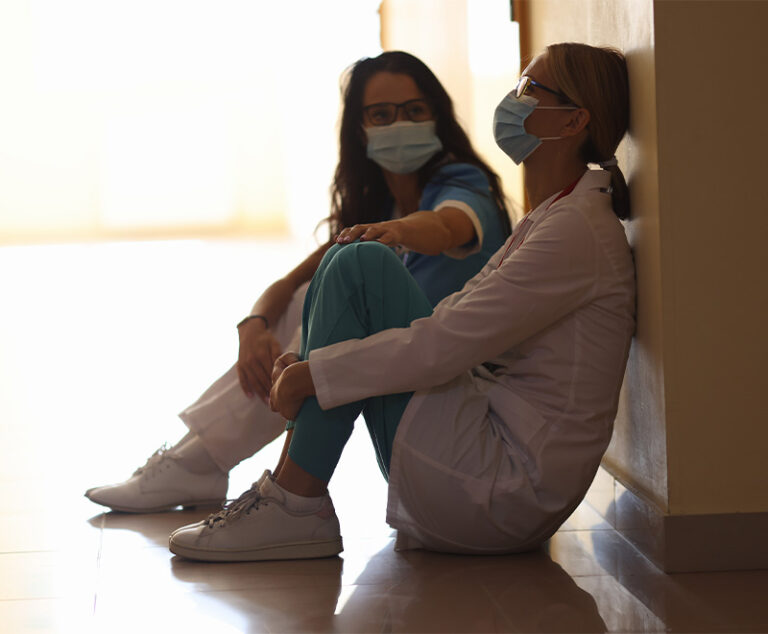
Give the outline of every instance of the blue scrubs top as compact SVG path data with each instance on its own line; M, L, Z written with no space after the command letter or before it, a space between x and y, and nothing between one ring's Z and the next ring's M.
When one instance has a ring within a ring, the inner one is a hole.
M454 250L435 256L406 251L401 256L405 265L434 306L446 296L461 289L466 282L477 274L495 252L503 245L505 238L497 206L494 202L489 182L484 172L474 165L463 163L447 164L439 169L425 186L418 210L438 210L442 207L456 207L465 211L475 226L477 239Z

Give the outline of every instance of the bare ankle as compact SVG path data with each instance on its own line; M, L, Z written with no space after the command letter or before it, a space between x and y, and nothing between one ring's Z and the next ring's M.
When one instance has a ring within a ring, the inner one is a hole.
M291 493L301 496L308 497L316 497L324 495L327 491L327 482L316 477L306 471L293 462L289 456L286 456L280 467L276 480L280 487Z

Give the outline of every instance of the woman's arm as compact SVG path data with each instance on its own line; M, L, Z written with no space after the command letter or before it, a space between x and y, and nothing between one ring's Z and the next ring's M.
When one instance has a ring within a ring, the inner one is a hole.
M275 324L284 313L293 296L296 289L304 283L310 280L316 271L322 258L333 243L329 242L320 246L284 277L276 281L267 288L258 299L251 310L252 315L262 315L267 319L269 324Z
M468 243L477 238L475 227L466 212L456 207L445 206L436 211L418 211L399 219L371 224L362 224L344 229L338 236L337 241L342 244L352 242L358 239L365 241L376 240L388 246L401 245L411 250L428 255L437 255Z
M257 395L266 402L271 386L271 374L274 362L281 354L280 346L268 327L275 324L283 315L297 288L312 278L323 256L330 246L330 242L321 246L284 277L276 281L265 290L253 306L251 315L262 315L265 319L251 319L241 324L238 328L240 345L237 367L240 384L245 394L249 397Z
M324 409L376 395L424 389L445 383L473 367L495 358L554 323L591 299L599 277L598 248L592 231L578 209L564 209L544 220L530 232L522 246L509 254L498 269L489 272L456 301L450 297L437 306L432 316L414 321L409 328L386 330L362 339L345 341L309 352L309 365L319 403Z

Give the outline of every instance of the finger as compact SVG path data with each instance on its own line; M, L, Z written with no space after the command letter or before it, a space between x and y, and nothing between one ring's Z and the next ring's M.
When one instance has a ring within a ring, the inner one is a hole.
M245 370L249 384L253 392L259 396L263 401L266 397L271 387L271 381L268 380L266 374L261 366L257 363L253 363L247 366Z
M258 386L258 392L261 398L266 401L270 392L272 385L271 372L266 371L260 366L256 371Z
M282 362L286 367L300 361L299 356L294 352L287 352L280 357Z
M392 233L387 231L388 232L384 232L376 238L379 242L388 246L393 246L397 244L397 239Z
M339 242L346 243L352 242L362 235L370 225L353 225L355 226L346 229L341 233L346 233Z
M245 372L244 372L242 364L239 361L237 364L237 370L239 381L241 388L247 397L251 398L253 394L248 378Z
M274 362L271 375L271 379L273 384L287 367L299 361L299 356L292 352L286 352L278 357Z
M262 348L254 358L251 364L253 372L257 375L259 381L262 382L266 376L267 384L267 389L271 389L271 373L276 357L273 356L273 349L270 344L270 347Z
M385 230L375 225L367 227L369 228L362 234L361 239L363 241L375 239L382 234Z
M273 388L275 383L286 367L287 367L282 358L278 358L275 362L272 370L271 377Z
M279 343L275 338L270 343L270 351L271 355L270 362L270 369L274 365L275 361L282 356L282 352L281 347Z

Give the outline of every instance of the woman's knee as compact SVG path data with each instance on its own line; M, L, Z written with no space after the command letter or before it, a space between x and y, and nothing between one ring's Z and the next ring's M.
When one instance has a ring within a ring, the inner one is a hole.
M333 254L333 264L344 269L350 269L365 270L371 268L379 270L383 267L395 267L402 269L402 263L392 248L375 241L363 242L358 241L347 245L336 245L342 247Z
M329 264L336 256L341 249L342 249L343 245L337 243L332 245L326 252L322 258L318 270L323 268Z

